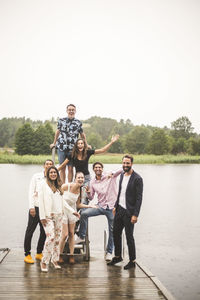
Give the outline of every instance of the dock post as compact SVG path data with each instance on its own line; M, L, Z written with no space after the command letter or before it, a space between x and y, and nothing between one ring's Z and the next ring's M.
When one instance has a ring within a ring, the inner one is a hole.
M55 165L55 145L52 149L52 160L54 163Z

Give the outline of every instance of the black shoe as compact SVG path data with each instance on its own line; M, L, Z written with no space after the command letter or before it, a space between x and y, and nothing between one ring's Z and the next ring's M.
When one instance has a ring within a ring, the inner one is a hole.
M127 265L124 266L124 270L129 270L127 269L134 268L136 266L135 262L131 261L129 261Z
M108 263L106 264L110 266L111 266L116 264L122 261L123 260L122 257L113 257L111 261Z

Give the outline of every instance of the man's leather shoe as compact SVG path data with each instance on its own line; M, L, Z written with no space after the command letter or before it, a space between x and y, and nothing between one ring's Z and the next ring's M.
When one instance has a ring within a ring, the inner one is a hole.
M127 265L124 266L124 270L127 270L131 268L135 267L135 265L136 265L134 261L129 261Z
M115 265L116 264L122 261L123 260L122 257L115 257L117 256L113 257L111 261L108 263L106 264L109 266Z

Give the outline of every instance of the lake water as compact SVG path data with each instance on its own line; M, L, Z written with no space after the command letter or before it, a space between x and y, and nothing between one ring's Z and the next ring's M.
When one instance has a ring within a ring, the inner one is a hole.
M135 227L135 233L137 252L137 257L166 287L177 299L186 300L195 300L200 299L200 200L200 165L135 165L134 168L143 178L144 182L144 193L143 202L138 222ZM42 167L37 165L18 165L0 164L1 199L0 200L1 213L0 224L0 248L4 247L15 248L23 248L23 242L25 229L27 224L28 204L28 188L30 180L33 174L42 170ZM97 251L102 250L103 256L103 243L104 229L108 227L104 216L91 218L89 230L91 255ZM105 171L117 170L121 165L105 165ZM37 233L34 235L32 248L34 253L37 240Z

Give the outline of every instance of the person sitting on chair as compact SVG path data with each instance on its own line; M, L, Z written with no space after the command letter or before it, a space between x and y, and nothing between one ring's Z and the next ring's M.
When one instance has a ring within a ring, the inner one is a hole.
M84 175L82 172L78 172L75 176L75 182L62 185L63 196L64 202L65 202L75 210L76 210L76 206L78 208L91 208L95 209L96 205L88 205L81 203L82 186L84 182ZM78 218L69 212L70 213L65 213L63 218L62 225L62 233L60 241L60 253L63 253L64 246L65 246L66 239L69 235L69 248L70 252L69 263L73 264L75 262L73 254L74 254L74 239L75 223L77 222ZM59 263L63 263L64 261L60 255L59 262Z
M112 176L104 175L103 172L103 164L100 162L95 162L93 165L93 170L95 174L95 178L91 180L90 185L86 190L89 199L92 200L96 192L98 200L97 207L99 208L90 208L82 209L81 212L80 222L79 235L75 241L77 244L85 241L86 231L87 231L88 219L90 217L101 215L105 215L108 221L109 236L106 251L105 260L110 261L112 257L113 245L113 221L114 217L112 212L117 196L117 177L122 171L122 169L112 174Z

